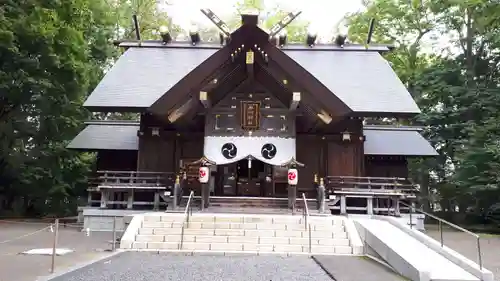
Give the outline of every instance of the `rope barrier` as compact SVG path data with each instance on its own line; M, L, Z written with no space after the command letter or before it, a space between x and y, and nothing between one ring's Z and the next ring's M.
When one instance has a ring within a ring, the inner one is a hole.
M29 233L26 234L12 239L1 241L0 240L0 244L3 244L11 242L25 238L41 232L48 229L52 227L52 225L50 225L48 226L33 232Z
M45 225L50 224L52 223L44 222L29 222L23 221L5 220L0 220L0 223L7 223L21 225L38 225L43 224ZM60 223L60 225L62 228L69 227L78 228L82 228L83 226L83 224L75 223Z

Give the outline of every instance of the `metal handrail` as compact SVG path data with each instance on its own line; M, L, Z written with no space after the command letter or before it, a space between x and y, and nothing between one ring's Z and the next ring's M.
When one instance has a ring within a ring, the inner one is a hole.
M191 203L193 199L194 195L194 191L191 191L185 208L184 215L184 219L182 224L181 233L181 238L179 248L179 250L182 250L183 246L184 233L185 227L189 227L189 219L192 214L192 208Z
M480 243L480 237L479 235L457 225L436 216L410 205L402 202L398 202L401 204L409 208L410 212L410 228L413 228L412 213L414 211L421 213L434 219L438 221L438 225L440 236L440 241L441 247L444 247L443 230L443 223L457 230L461 231L470 235L476 238L477 247L478 261L479 266L482 271L483 267L482 260L482 255Z
M309 253L313 252L312 251L311 225L308 222L309 215L309 211L306 198L305 193L302 193L302 197L304 205L303 211L304 221L305 230L308 231L309 245Z
M304 220L305 230L307 230L308 220L309 215L309 211L306 198L304 193L302 193L302 197L304 204L303 214Z

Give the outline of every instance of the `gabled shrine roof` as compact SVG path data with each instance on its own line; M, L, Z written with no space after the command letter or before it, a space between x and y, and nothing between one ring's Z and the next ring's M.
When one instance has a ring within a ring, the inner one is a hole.
M347 46L343 48L330 45L317 45L312 48L300 45L290 45L280 49L287 55L294 60L332 92L355 113L366 113L366 115L379 115L388 116L392 113L399 114L418 114L420 110L407 90L388 63L379 53L389 51L390 47L381 45L369 46L368 49L360 45ZM187 42L174 42L164 46L161 42L124 42L119 45L128 48L108 72L83 105L93 111L143 111L153 104L178 82L208 58L220 49L220 45L212 43L206 43L193 46Z
M378 52L356 51L334 51L322 50L308 51L284 50L284 52L298 63L315 77L349 107L354 112L419 114L420 110L410 94L389 64Z
M364 154L369 155L392 156L435 156L438 154L425 138L419 133L419 129L414 127L371 126L364 126L363 130L366 140L364 143ZM136 132L140 129L138 122L100 122L96 123L91 123L73 139L67 148L93 151L98 150L138 150L139 144L139 139Z
M198 48L194 49L188 48L184 44L183 48L130 48L126 50L107 73L85 102L84 106L92 110L99 111L99 108L122 108L118 111L141 111L151 105L180 80L214 53L218 50L215 48Z

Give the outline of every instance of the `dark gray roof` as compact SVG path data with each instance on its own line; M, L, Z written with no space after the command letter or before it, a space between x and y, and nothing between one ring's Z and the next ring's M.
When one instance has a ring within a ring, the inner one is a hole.
M313 75L349 107L355 112L396 113L411 114L420 113L419 109L412 97L386 60L378 52L352 51L339 52L329 51L306 51L284 50L285 53Z
M374 126L368 126L364 128L364 134L366 137L364 148L364 155L393 155L416 156L436 156L437 153L427 140L419 133L418 129L411 130L410 128L391 128L383 127L377 128Z
M167 91L200 64L217 51L216 49L164 48L130 48L121 56L90 95L83 106L92 108L105 107L146 108L150 106Z
M419 128L409 128L405 127L401 128L388 127L366 126L363 131L366 136L366 140L364 144L364 151L365 155L390 155L413 156L435 156L437 154L433 147L418 132ZM70 149L95 150L138 150L138 142L137 131L140 129L138 124L132 124L91 123L66 147Z
M137 132L139 129L139 125L127 125L123 124L117 125L106 124L100 125L89 125L76 136L66 148L72 149L93 150L138 150L138 141Z

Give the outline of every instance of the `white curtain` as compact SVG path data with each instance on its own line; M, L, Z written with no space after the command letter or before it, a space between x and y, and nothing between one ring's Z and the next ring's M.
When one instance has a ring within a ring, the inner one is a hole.
M204 155L210 160L214 162L218 165L233 163L250 156L268 164L275 165L280 165L296 157L296 143L295 138L267 137L226 137L206 136L204 142Z

